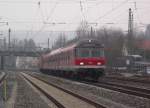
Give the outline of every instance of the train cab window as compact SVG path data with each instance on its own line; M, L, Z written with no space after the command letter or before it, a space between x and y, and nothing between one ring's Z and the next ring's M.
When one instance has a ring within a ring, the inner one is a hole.
M75 54L79 57L89 57L90 55L89 48L79 48L80 49L77 49L76 53L78 54Z
M104 51L102 49L98 48L78 48L76 51L76 56L79 57L103 57L104 55Z
M93 48L95 49L91 49L91 56L94 57L103 57L104 55L104 51L101 49L97 49Z

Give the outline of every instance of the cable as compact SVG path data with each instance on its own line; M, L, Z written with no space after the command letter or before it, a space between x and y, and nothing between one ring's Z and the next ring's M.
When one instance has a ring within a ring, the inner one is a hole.
M11 1L5 1L7 0L3 1L0 1L0 3L4 3L15 4L37 4L37 1L32 1L30 0L26 1L24 0L25 1L20 0L22 1L18 0L14 1L15 0ZM60 4L71 4L78 3L76 4L80 3L80 0L61 0ZM85 2L89 4L100 4L98 3L102 1L100 1L96 2L98 1L91 1L85 0L87 1L82 1L82 3ZM46 4L49 3L54 3L55 5L55 1L53 0L49 1L51 0L44 0L41 2ZM150 2L148 1L138 1L139 3L144 4L149 4ZM107 3L111 4L113 2L109 1L106 1L102 3L106 3L109 4ZM114 3L118 3L120 1L113 1ZM131 3L133 2L128 2Z
M52 15L54 12L59 2L57 1L56 1L53 8L51 10L49 15L46 20L48 21L52 16Z
M8 26L8 22L0 22L0 26Z
M88 9L83 11L87 13L88 13L90 9L91 8L95 7L96 6L100 5L105 2L102 2L105 0L102 0L100 1L93 6L92 7L88 8L86 8ZM76 15L73 20L78 18L79 16Z
M44 14L42 10L41 2L38 2L39 10L42 17L42 21L44 22L45 21L44 18Z
M83 21L86 21L86 19L85 15L83 11L83 6L81 0L80 1L80 10L83 17Z
M36 3L38 4L38 7L35 14L35 15L34 19L35 17L35 21L39 12L39 10L41 6L41 2ZM28 39L29 33L32 35L33 31L33 26L35 22L32 21L31 23L32 23L30 32L29 32L27 36L26 36ZM42 21L41 23L43 23Z
M130 0L124 0L124 1L111 10L107 12L102 16L98 18L95 20L93 21L96 21L105 17L108 15L110 15L110 13L111 13L120 7L128 2Z
M57 5L57 4L60 2L56 1L54 6L51 11L49 17L48 15L47 20L48 22L49 18L51 18L53 13L54 13L55 10ZM34 37L39 33L45 28L45 24L43 23L42 27L32 36Z
M51 26L56 26L56 25L79 25L80 24L80 22L45 22L43 23L42 21L41 22L26 22L26 21L22 21L22 22L9 22L9 23L33 23L34 24L34 23L40 23L44 25L51 25ZM87 22L88 25L95 25L95 26L99 24L108 24L109 26L110 24L128 24L127 22L119 22L119 21L116 22ZM118 20L119 19L120 20L122 18L118 17L120 15L124 13L121 13L119 14L114 18L115 20L114 20L115 21L116 19ZM143 24L145 25L144 23L141 23L141 26ZM117 18L118 18L118 19Z
M135 10L137 17L137 21L138 19L139 24L143 24L141 20L140 19L138 11L137 4L135 0L134 0L134 4Z
M126 11L128 14L128 10L129 9L125 10L122 11L114 17L112 18L115 19L114 21L118 22L114 24L128 24L128 22L126 23L121 23L120 21L122 17L119 17L123 14L124 15Z

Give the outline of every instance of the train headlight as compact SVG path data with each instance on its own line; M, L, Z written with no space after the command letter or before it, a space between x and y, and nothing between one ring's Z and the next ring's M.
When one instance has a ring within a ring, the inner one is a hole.
M103 63L99 62L98 61L97 65L101 65Z
M84 63L82 62L80 62L80 65L84 65Z

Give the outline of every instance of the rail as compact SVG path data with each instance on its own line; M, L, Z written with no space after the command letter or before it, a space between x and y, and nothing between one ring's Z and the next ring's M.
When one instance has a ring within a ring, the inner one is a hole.
M0 86L1 84L6 77L8 75L6 73L2 73L2 75L0 75Z
M137 96L145 98L150 99L150 90L148 89L141 88L135 87L124 85L111 83L103 82L102 81L97 83L89 82L84 82L82 83L90 84L95 86L104 88L116 91L124 93L131 95Z
M40 78L40 77L29 74L27 75L31 75L29 76L33 77L43 82L56 88L69 94L84 101L85 102L86 102L96 107L97 108L106 108L106 107L100 104L93 101L82 96L71 91L65 89L56 85L51 83L45 79ZM44 93L43 89L42 91L41 89L39 90L43 92L42 93L46 95L48 98L53 100L53 101L57 106L57 103L60 108L66 108L64 106L59 104L57 101L58 100L56 100L52 97L50 96L49 98L48 94ZM37 87L35 88L39 88L38 89L40 88L36 86L38 85L33 84ZM28 80L30 79L25 78Z

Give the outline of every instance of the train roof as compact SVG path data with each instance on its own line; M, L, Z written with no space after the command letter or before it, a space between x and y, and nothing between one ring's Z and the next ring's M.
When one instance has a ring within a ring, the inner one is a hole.
M88 39L84 40L81 40L68 46L56 49L45 55L45 56L49 56L54 55L58 53L64 52L75 48L75 47L79 47L84 45L86 42L86 44L89 43L95 43L95 46L99 46L103 47L103 46L99 41L92 39Z
M71 44L71 45L64 47L53 50L50 52L44 55L44 57L46 57L57 54L58 53L59 53L70 50L76 47L78 45L76 44Z
M67 51L72 49L76 47L77 45L78 44L73 44L71 45L70 45L66 47L59 48L51 52L50 55L54 55L54 54Z

